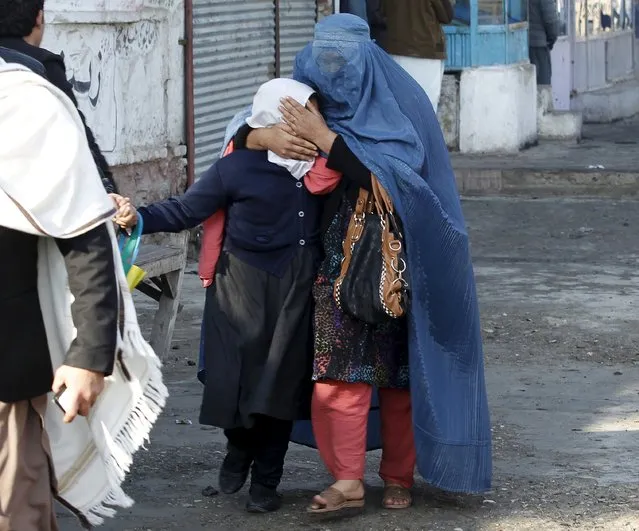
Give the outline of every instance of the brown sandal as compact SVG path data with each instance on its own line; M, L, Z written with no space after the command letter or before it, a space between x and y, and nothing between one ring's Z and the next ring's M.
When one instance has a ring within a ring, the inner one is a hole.
M396 485L389 485L384 488L382 505L384 509L395 510L401 510L410 508L412 505L412 496L409 489ZM390 503L391 500L401 500L403 504Z
M317 514L334 513L345 509L358 508L363 508L365 504L364 498L354 499L350 500L340 491L332 487L329 487L318 496L326 502L323 506L315 507L312 505L322 505L318 502L314 502L311 506L308 507L307 512Z

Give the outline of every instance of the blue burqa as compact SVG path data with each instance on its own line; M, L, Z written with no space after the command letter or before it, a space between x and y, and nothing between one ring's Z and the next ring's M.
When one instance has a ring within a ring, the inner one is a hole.
M330 128L342 136L351 150L376 176L390 196L403 222L411 292L411 305L408 317L410 380L418 471L428 483L448 491L472 493L490 490L492 472L491 431L484 376L484 366L478 306L467 231L447 147L436 115L425 92L395 61L370 39L368 24L350 13L328 16L316 25L315 39L296 56L294 78L316 89L319 95L322 112ZM374 403L369 424L368 449L381 447L379 415ZM309 421L297 423L293 438L295 442L315 446ZM227 142L247 117L246 111L237 116L227 130Z

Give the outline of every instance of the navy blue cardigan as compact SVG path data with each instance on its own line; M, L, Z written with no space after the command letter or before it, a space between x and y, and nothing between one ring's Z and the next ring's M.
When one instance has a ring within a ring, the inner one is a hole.
M177 232L197 226L221 208L227 208L224 250L233 254L248 264L279 277L283 275L290 260L301 247L310 246L320 247L320 220L324 198L309 193L302 181L295 180L286 169L269 162L265 151L240 150L220 159L195 182L183 196L171 198L137 209L143 220L145 234L161 232Z

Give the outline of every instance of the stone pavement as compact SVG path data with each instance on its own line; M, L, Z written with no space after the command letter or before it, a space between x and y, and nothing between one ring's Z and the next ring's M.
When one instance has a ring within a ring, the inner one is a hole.
M639 192L639 116L632 119L611 124L584 124L582 141L578 143L543 142L517 154L501 155L469 155L456 153L451 156L460 188L467 195L505 194L546 196L551 195L625 197L635 197Z
M292 446L282 487L286 505L280 513L266 516L249 516L242 511L246 490L235 496L204 497L201 490L213 484L225 449L220 431L201 428L197 423L201 387L194 377L203 296L194 267L187 276L183 313L179 316L172 357L167 362L165 372L171 394L167 409L155 429L148 452L139 452L125 489L138 503L104 526L105 531L162 530L250 530L385 531L404 530L445 531L545 531L572 530L639 531L639 254L636 225L639 215L639 202L556 198L534 200L522 198L482 198L463 202L471 237L481 305L494 440L494 489L483 496L449 496L418 483L414 508L407 511L393 512L380 510L380 482L376 475L380 455L370 454L367 481L371 485L366 512L341 520L316 520L303 512L311 496L330 482L314 450ZM143 299L138 300L142 323L149 325L150 305ZM67 515L61 521L62 531L79 529Z

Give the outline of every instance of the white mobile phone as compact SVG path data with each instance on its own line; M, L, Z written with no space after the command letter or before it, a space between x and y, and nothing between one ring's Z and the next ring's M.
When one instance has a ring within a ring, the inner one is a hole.
M70 405L70 397L65 386L60 391L53 399L54 403L58 406L65 415Z

